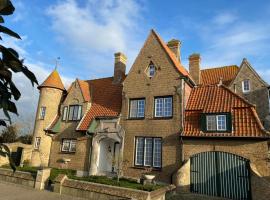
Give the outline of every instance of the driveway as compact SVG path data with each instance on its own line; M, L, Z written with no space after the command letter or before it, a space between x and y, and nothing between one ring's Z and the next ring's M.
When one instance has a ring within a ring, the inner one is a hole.
M85 200L85 199L73 197L71 196L62 195L55 193L47 191L40 191L27 187L10 183L0 181L0 199L3 200L28 200L32 199L45 200Z

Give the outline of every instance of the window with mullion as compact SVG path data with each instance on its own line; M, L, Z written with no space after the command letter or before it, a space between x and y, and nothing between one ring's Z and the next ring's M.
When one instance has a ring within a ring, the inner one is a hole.
M170 97L156 97L155 100L155 117L172 117L172 111L173 107L172 102L172 96L168 96Z
M144 118L145 110L145 99L131 99L130 102L130 107L129 118Z
M69 121L73 121L80 120L81 118L82 106L80 105L70 105L69 108L69 114L68 119Z
M152 167L161 168L161 159L162 149L161 142L161 138L143 137L136 137L135 159L135 165L137 166L141 166Z
M206 118L206 125L207 131L226 131L227 129L227 118L226 120L227 116L225 115L207 115Z
M62 146L61 151L64 152L76 152L76 140L72 139L63 139L62 144Z

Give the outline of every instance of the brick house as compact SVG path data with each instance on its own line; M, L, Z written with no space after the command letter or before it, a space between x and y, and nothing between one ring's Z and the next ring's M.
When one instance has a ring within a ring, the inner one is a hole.
M230 166L247 174L245 181L246 186L240 195L251 195L251 190L255 195L253 178L250 183L250 173L249 166L263 177L270 177L269 163L267 167L267 156L269 136L261 122L267 115L261 107L269 110L268 91L268 86L258 75L245 59L240 67L234 66L204 70L200 70L200 54L194 54L189 57L189 73L181 63L180 48L181 42L173 39L166 44L155 31L151 30L149 35L141 49L128 74L125 74L127 57L121 53L115 53L114 76L93 80L75 80L66 91L56 70L39 86L40 92L34 131L32 165L76 169L78 176L95 175L113 175L120 170L124 176L139 179L150 169L158 182L174 183L189 191L217 196L221 196L221 190L213 190L208 194L204 190L198 191L199 186L194 181L198 181L198 177L191 173L192 169L202 163L206 166L208 161L216 162L211 169L219 169L218 163L225 162L224 166ZM259 101L253 95L260 91L265 103L255 106L251 104ZM207 179L222 180L217 178L217 172L212 171L211 177L203 177L205 182L204 186L208 186ZM230 176L238 175L227 168L223 168ZM231 179L224 179L227 186L231 184ZM245 92L241 93L242 86Z
M264 81L253 68L245 57L239 67L236 65L226 66L213 68L203 69L201 71L200 62L201 59L199 54L195 55L190 56L190 63L192 63L190 67L190 73L191 77L193 77L197 84L206 85L212 85L217 84L221 81L226 86L236 93L248 100L252 104L256 105L256 110L262 123L268 131L270 128L270 112L269 89L269 84Z

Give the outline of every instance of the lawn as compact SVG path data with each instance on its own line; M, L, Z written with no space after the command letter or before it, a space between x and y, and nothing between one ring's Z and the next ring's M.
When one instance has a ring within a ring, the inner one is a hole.
M36 174L39 168L38 167L24 166L22 167L16 167L16 171L31 172L29 173ZM4 165L2 166L0 167L2 168L11 169L10 165Z
M84 181L96 183L108 185L122 187L134 189L140 190L149 191L149 192L160 188L164 186L165 185L143 185L133 180L125 178L120 178L119 182L117 182L117 178L111 178L104 176L95 176L83 177L69 176L70 179L72 179Z
M51 173L49 179L51 183L53 183L55 179L59 174L63 174L67 175L70 179L85 181L90 182L102 184L114 186L128 188L146 191L152 191L160 188L164 186L165 185L145 185L138 183L134 180L129 179L125 178L120 178L119 182L117 182L117 178L111 178L104 176L98 176L78 177L76 175L76 170L51 168ZM16 170L19 171L29 172L33 174L36 174L38 169L41 169L37 167L26 166L22 166L24 167L17 167ZM11 169L9 165L3 165L5 166L0 166L3 168Z

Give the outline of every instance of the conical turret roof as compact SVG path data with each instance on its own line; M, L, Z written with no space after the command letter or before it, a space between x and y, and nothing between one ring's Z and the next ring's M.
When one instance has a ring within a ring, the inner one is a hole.
M59 74L57 71L58 70L54 70L42 84L38 86L38 89L40 89L44 87L56 88L64 91L65 89Z

